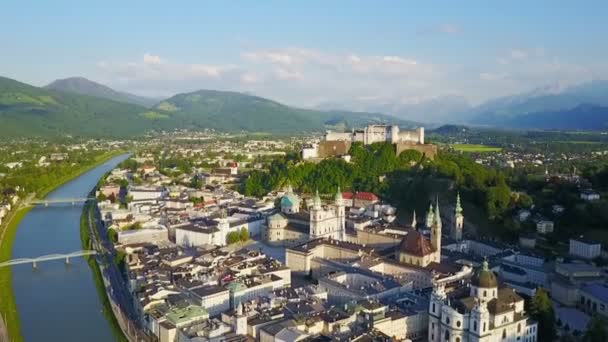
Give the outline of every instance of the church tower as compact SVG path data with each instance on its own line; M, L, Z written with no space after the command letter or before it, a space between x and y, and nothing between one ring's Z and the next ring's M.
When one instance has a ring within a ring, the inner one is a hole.
M319 194L317 190L313 199L313 203L310 209L310 230L309 234L311 239L315 239L321 235L320 229L323 213L322 203Z
M462 239L464 221L463 210L461 206L460 196L458 192L457 197L454 218L454 226L452 232L452 238L456 240L457 241L461 241Z
M345 207L341 190L339 185L335 197L336 214L337 224L337 231L334 237L341 241L345 240Z
M428 341L441 341L441 319L442 307L444 304L446 297L444 285L435 283L433 285L433 290L430 298L429 305L428 318L429 322L428 329Z
M432 227L434 218L433 208L432 203L430 203L426 218L425 224L427 228L428 228Z
M413 214L413 216L411 226L414 229L416 229L417 225L416 211L414 209Z
M440 215L439 205L437 197L436 203L435 210L432 221L432 225L430 226L431 230L431 244L433 248L435 254L433 258L435 262L440 262L441 248L442 223Z

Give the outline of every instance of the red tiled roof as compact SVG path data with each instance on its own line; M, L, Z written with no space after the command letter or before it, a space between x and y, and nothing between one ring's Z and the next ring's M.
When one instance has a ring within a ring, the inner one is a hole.
M351 192L343 192L342 194L342 198L345 199L349 199L349 200L354 198L358 200L374 201L378 201L379 199L380 198L373 193L369 192L359 192L355 193Z
M354 195L352 192L343 192L342 194L342 198L345 199L352 199Z
M430 243L430 241L423 236L419 231L413 231L408 233L401 243L399 249L403 252L412 255L420 256L424 256L433 253L433 248Z
M373 201L377 201L380 199L374 193L368 192L357 192L355 195L355 199L362 200Z

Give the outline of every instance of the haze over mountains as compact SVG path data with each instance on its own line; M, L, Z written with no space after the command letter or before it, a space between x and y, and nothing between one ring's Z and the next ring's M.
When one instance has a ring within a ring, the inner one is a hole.
M56 80L43 88L31 86L8 78L0 78L0 133L9 136L47 136L51 135L116 136L140 135L153 130L188 129L213 129L232 132L243 131L293 134L362 126L371 123L394 123L404 126L417 126L416 122L453 123L524 129L597 130L608 129L608 81L595 81L571 87L548 87L521 94L494 99L477 106L471 106L463 97L445 96L417 103L367 106L356 101L349 107L363 110L359 111L338 110L339 104L325 104L326 110L318 110L297 108L264 98L236 92L208 90L179 94L163 100L148 98L119 91L81 77Z

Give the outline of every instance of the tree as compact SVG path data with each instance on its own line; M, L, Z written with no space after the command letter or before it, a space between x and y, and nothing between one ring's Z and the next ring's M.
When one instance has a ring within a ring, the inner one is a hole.
M97 198L98 198L98 201L102 202L106 200L107 198L107 196L102 192L100 192Z
M538 289L531 302L530 308L531 310L531 317L538 321L538 341L553 341L556 336L556 321L553 306L546 291L542 289Z
M488 188L486 195L486 208L489 218L495 220L501 217L508 208L511 200L510 195L510 190L508 186L503 182L495 186Z
M607 320L597 315L595 315L591 320L587 328L587 330L583 337L583 342L603 342L608 341L608 329L606 328Z
M116 243L118 240L118 234L116 230L114 229L109 229L108 232L108 236L111 242Z
M226 237L226 242L229 244L233 244L239 242L240 238L240 236L239 232L230 232Z
M402 152L401 152L398 157L398 166L404 168L410 168L412 165L417 163L421 161L422 157L422 153L416 150L406 150Z
M517 199L517 204L522 208L528 209L533 205L533 201L531 197L528 194L524 193L520 193Z
M240 241L245 242L249 240L249 232L245 227L241 228L239 235Z

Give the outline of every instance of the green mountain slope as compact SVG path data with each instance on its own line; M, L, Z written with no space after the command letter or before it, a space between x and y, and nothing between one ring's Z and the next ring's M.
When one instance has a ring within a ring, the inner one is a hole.
M200 90L195 92L176 95L160 103L155 107L155 111L162 113L182 122L188 128L210 128L231 131L239 130L260 132L285 133L321 131L330 128L337 128L358 127L371 123L393 123L412 127L415 123L382 114L339 111L323 111L303 109L287 106L277 102L263 98L234 92L207 90Z
M119 137L138 136L153 130L192 129L214 129L222 131L238 132L243 131L288 134L302 134L322 131L329 128L334 129L357 127L370 123L389 123L412 127L412 123L381 114L307 110L291 107L263 98L239 93L204 90L191 93L177 95L158 104L152 109L137 105L114 101L103 98L32 86L10 79L0 77L0 136L4 137L63 136L67 135L93 137Z
M156 122L160 120L149 120L142 116L149 110L140 106L122 103L95 97L68 93L35 87L10 79L0 77L0 135L7 137L30 136L59 136L66 135L89 136L126 136L134 134L140 134L146 130L164 127Z
M92 96L103 98L115 101L139 105L147 107L151 107L158 102L158 100L140 96L124 92L117 91L106 86L89 80L82 77L73 77L69 78L56 80L43 88L47 89Z

